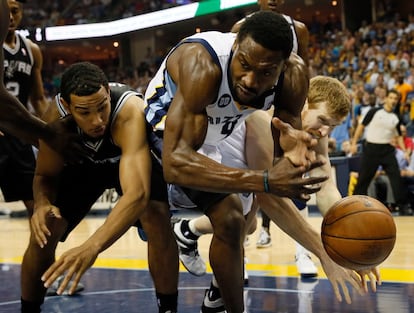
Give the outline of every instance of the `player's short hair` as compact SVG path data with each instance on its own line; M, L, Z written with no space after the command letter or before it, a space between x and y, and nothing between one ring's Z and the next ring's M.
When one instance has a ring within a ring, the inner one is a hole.
M274 51L281 51L286 60L289 56L293 47L293 37L291 28L288 22L282 15L269 11L260 11L247 17L241 26L237 36L238 42L242 42L245 38L249 36L257 43L261 45L265 48Z
M61 97L68 103L70 103L70 95L73 94L79 96L87 96L96 93L103 86L109 90L108 80L104 72L97 66L89 62L79 62L71 65L63 72L61 80L60 89Z
M326 105L328 114L336 118L341 119L345 117L349 113L351 106L351 100L348 91L344 85L337 79L331 77L325 76L316 76L311 78L309 87L308 96L308 103L310 107L319 105L323 103Z

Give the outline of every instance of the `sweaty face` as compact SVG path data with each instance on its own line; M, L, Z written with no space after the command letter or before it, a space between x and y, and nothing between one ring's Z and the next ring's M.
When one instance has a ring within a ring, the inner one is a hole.
M110 95L107 89L102 86L99 91L91 95L85 96L79 96L72 94L70 95L71 102L67 107L77 124L87 136L97 139L103 136L109 124L110 110Z
M343 119L338 119L330 116L327 111L325 105L321 104L318 108L314 108L310 109L307 103L301 113L302 121L302 126L303 130L309 133L314 137L318 139L329 135L333 129L333 128L342 123Z
M273 88L277 81L285 65L284 59L281 51L274 51L266 49L254 41L251 37L247 37L241 42L236 42L233 48L233 55L230 66L232 88L236 99L240 104L247 105L254 102L265 92Z
M8 4L10 9L10 17L9 32L15 31L19 25L22 19L22 4L14 0L8 0Z

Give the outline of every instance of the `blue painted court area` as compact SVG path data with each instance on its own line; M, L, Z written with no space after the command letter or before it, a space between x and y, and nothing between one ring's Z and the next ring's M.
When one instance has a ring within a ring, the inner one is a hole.
M270 312L291 313L333 313L337 312L356 313L409 313L414 312L414 284L386 283L379 287L377 294L371 293L365 296L353 295L353 304L339 303L335 298L330 283L325 279L302 280L298 277L282 277L256 276L250 275L249 284L245 289L245 299L246 313L266 313ZM51 313L71 313L75 312L88 313L108 313L157 312L155 300L155 294L149 272L145 270L133 270L92 268L84 276L82 280L85 286L85 290L77 296L63 296L47 297L42 312ZM211 274L200 277L195 277L185 272L180 272L179 299L179 313L192 313L199 312L205 289L209 286ZM20 305L19 300L20 294L19 289L20 266L15 264L1 264L0 279L0 313L14 313L19 312Z

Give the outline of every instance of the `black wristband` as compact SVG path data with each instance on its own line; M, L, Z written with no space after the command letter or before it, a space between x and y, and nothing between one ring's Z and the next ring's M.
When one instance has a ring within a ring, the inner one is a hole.
M265 171L264 169L263 176L264 192L268 193L270 190L268 178L268 170L266 169Z

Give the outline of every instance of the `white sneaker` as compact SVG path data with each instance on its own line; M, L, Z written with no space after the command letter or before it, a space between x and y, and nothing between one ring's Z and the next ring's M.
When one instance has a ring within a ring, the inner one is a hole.
M175 236L179 250L179 257L182 263L188 272L196 276L201 276L206 274L206 265L204 261L200 255L198 251L198 244L196 240L192 240L185 237L181 230L181 220L173 224L173 232Z
M309 254L305 253L301 253L296 255L295 259L298 272L300 273L301 277L306 278L314 277L318 275L318 272L316 267Z
M262 227L260 232L259 239L256 244L256 247L259 248L263 248L270 247L272 243L271 244L271 239L269 231Z
M226 313L223 300L221 296L215 299L212 298L212 293L208 288L205 292L205 294L204 299L201 308L200 313Z

